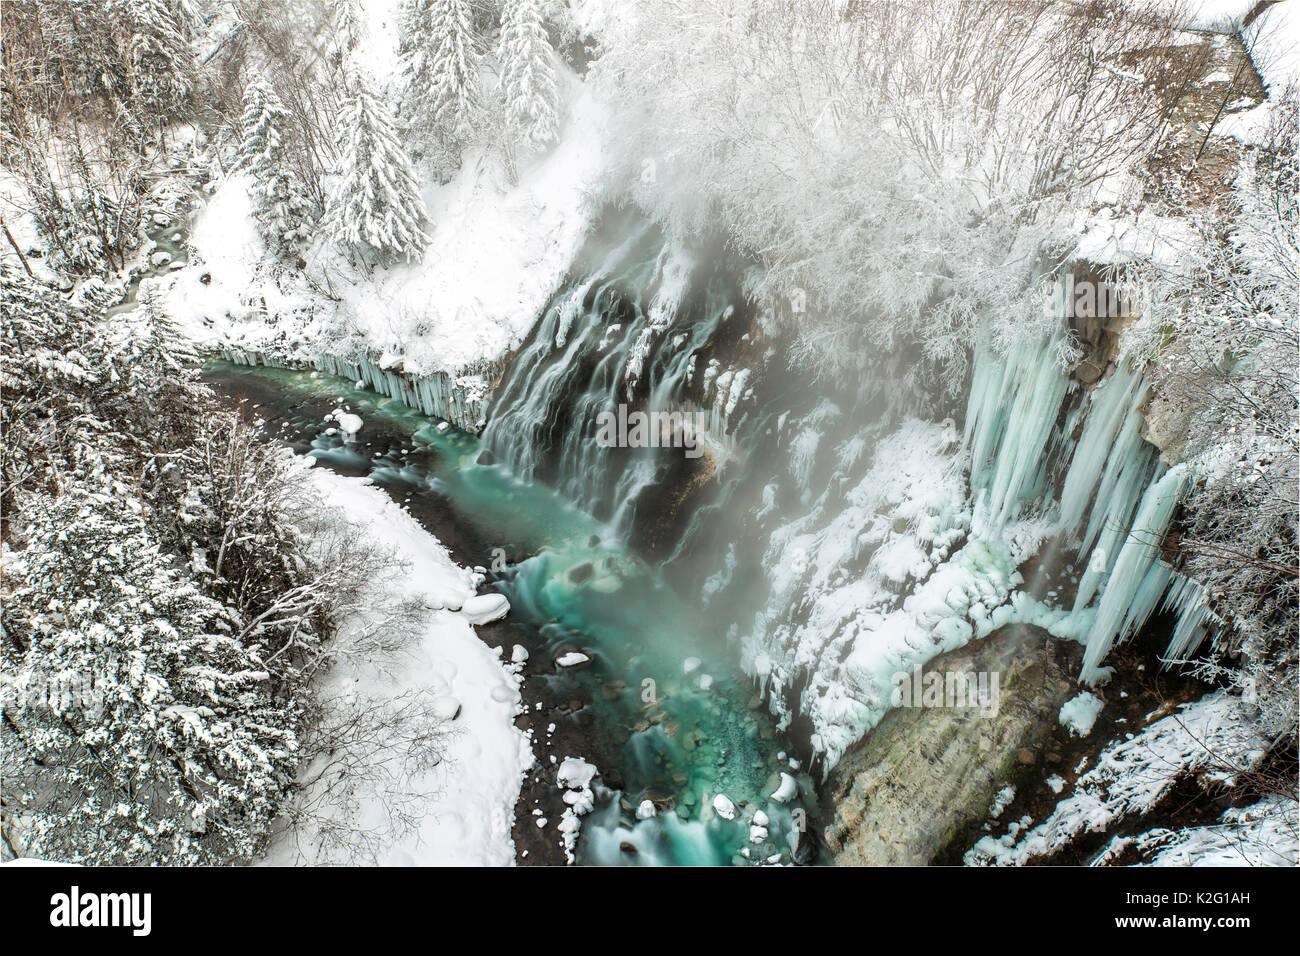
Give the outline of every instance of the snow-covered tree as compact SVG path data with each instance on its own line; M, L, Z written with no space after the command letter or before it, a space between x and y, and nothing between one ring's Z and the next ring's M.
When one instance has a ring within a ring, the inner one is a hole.
M525 146L534 150L543 150L556 139L558 126L556 80L551 58L551 52L542 23L542 15L539 0L505 0L499 44L502 93L512 134Z
M478 54L476 50L472 8L468 0L411 0L406 7L400 48L407 82L404 106L411 126L419 130L432 130L456 150L470 138L481 107Z
M358 80L344 120L346 139L337 183L331 199L327 219L331 237L361 252L372 250L384 259L419 259L430 238L426 232L427 213L410 160L400 143L387 110L363 81Z
M314 219L314 208L290 161L287 141L293 120L269 84L257 77L247 86L241 120L242 138L239 149L239 165L254 177L256 184L256 215L269 246L284 258L296 255L307 242Z
M333 45L338 51L345 53L352 51L365 34L366 26L360 0L335 0L333 22L334 34Z
M126 45L133 96L137 104L160 120L173 118L179 113L193 87L193 59L175 11L163 0L119 0L130 35Z
M1244 154L1232 190L1219 202L1207 203L1195 192L1166 192L1166 212L1191 225L1191 241L1174 245L1183 255L1146 268L1153 300L1128 337L1129 349L1148 359L1157 392L1150 414L1169 438L1166 452L1192 462L1197 478L1184 503L1179 532L1184 571L1207 587L1214 611L1225 624L1217 650L1241 657L1227 675L1252 686L1266 733L1296 735L1297 627L1300 616L1300 583L1296 571L1300 550L1300 213L1296 198L1296 159L1300 152L1300 101L1295 88L1276 96L1264 141ZM1222 664L1201 664L1210 677L1224 676Z
M216 863L248 859L261 848L296 769L298 702L278 699L266 664L237 639L239 620L220 602L203 594L159 549L145 525L143 503L122 490L117 495L77 490L29 509L25 545L16 557L17 573L6 597L4 663L11 680L4 704L6 798L28 855L89 864Z

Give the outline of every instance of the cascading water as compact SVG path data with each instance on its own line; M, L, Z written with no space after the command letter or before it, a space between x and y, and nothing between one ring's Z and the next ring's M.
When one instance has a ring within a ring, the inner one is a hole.
M660 417L679 416L706 454L696 471L723 465L735 452L734 426L740 401L751 396L745 369L720 371L712 354L721 328L734 318L740 296L734 281L679 245L666 241L655 227L644 223L628 228L631 235L597 258L594 268L556 294L505 373L491 409L483 444L522 478L546 480L585 510L611 523L618 534L627 537L646 520L646 502L669 484L671 470L691 464L677 448L664 449L682 436L650 434L640 447L610 447L598 439L603 414L614 416L631 411Z

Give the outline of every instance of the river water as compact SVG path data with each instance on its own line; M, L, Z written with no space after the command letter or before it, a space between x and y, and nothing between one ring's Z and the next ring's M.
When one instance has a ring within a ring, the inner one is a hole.
M597 521L541 482L521 480L483 448L477 438L346 381L317 373L212 362L204 376L217 391L249 400L251 413L292 449L342 473L367 476L415 512L450 511L459 530L451 543L441 521L437 531L461 562L484 566L490 586L510 598L512 623L528 632L534 652L528 666L551 700L583 700L586 731L601 775L595 808L584 819L576 854L579 864L679 865L813 862L819 853L809 825L817 810L814 783L799 770L749 678L738 670L735 651L721 636L726 626L679 595L657 570L636 557L611 523ZM366 421L356 438L347 438L324 415L340 405Z

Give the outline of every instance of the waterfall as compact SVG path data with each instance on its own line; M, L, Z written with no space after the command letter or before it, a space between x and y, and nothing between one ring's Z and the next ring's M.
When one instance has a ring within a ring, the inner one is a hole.
M739 402L751 395L747 369L723 368L713 353L719 329L733 317L740 296L734 283L712 271L689 250L664 238L657 228L644 222L626 240L595 256L594 270L569 282L552 298L528 339L509 366L492 404L484 444L524 480L546 480L581 508L610 523L617 534L630 536L648 495L667 484L673 468L681 466L682 451L655 443L611 448L597 440L602 414L620 415L620 408L653 415L677 416L716 466L735 454L736 442L727 425L736 421Z

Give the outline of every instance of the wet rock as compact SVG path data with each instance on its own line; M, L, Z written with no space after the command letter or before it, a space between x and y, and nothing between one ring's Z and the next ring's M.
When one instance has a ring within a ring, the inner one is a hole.
M475 460L477 464L484 466L490 466L496 464L496 459L493 453L489 450L485 448L481 449Z
M621 841L619 847L621 852L633 856L637 855L638 851L635 845L628 841Z
M1033 751L1027 748L1023 748L1017 751L1016 758L1018 764L1025 765L1032 765L1035 761L1035 756Z
M591 562L585 562L574 567L569 572L569 580L576 585L580 585L591 579L594 573L594 568Z
M798 842L793 852L793 861L798 865L810 865L815 862L820 848L820 843L815 832L810 829L796 831L798 835Z

